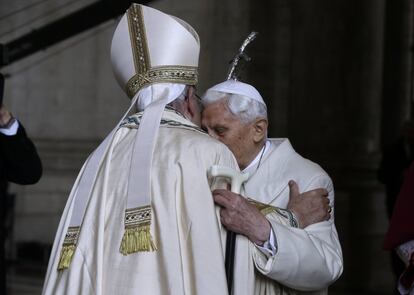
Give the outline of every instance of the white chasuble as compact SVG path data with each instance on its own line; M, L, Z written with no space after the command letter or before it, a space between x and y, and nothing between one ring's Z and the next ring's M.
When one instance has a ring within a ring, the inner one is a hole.
M210 137L173 110L166 110L163 115L153 159L151 193L153 216L151 231L158 248L155 252L141 252L124 256L119 251L124 228L124 214L126 207L126 193L132 148L140 118L139 114L129 117L117 132L92 190L81 229L78 243L69 268L61 271L57 270L61 248L73 209L73 196L76 191L79 179L75 183L62 216L52 251L43 290L43 294L188 294L228 294L224 265L224 255L226 232L221 225L210 191L211 183L207 177L207 171L213 164L238 169L232 154L225 146ZM289 196L288 182L291 178L297 182L301 191L322 187L327 188L333 203L333 186L327 174L318 166L295 153L288 140L272 140L269 151L264 155L259 167L252 167L252 175L245 185L243 194L267 206L262 210L271 223L277 242L276 256L268 258L242 235L237 236L233 294L238 295L275 294L326 294L325 288L342 273L342 255L333 219L310 226L303 230L296 228L289 215L277 210L271 210L273 206L286 208Z
M124 229L124 217L132 147L138 127L139 116L135 115L128 118L117 132L99 172L88 202L77 245L69 268L58 271L58 262L61 248L73 209L73 192L76 191L77 181L69 198L60 223L54 244L44 285L43 294L74 294L79 295L106 294L110 295L137 294L151 295L164 294L188 295L197 294L227 294L227 285L224 267L224 252L221 239L221 227L210 189L211 182L207 176L207 169L213 165L222 165L237 169L235 159L227 147L213 139L179 114L172 110L166 110L163 115L154 154L152 169L151 199L153 211L151 232L158 249L152 252L139 252L124 256L119 251Z

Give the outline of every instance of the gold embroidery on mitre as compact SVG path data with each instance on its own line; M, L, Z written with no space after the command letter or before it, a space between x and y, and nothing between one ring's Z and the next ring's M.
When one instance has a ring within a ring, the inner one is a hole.
M185 84L188 85L196 85L198 81L198 72L197 67L177 65L171 65L152 67L150 59L148 46L143 19L142 7L134 3L127 11L129 29L136 74L127 82L126 89L127 95L131 98L144 86L149 84L165 82Z
M196 67L186 66L162 66L158 67L155 67L144 73L134 75L127 83L127 95L131 98L137 93L139 89L148 84L165 82L185 84L188 85L196 85L198 81L198 71Z
M125 232L121 242L120 251L123 255L127 255L136 252L153 251L157 250L157 247L153 240L150 232L151 218L151 206L144 206L130 209L126 209L125 216Z
M149 53L148 46L143 19L142 6L133 3L127 11L128 25L130 34L130 38L132 47L134 62L135 69L138 74L146 73L150 67Z
M69 227L65 236L65 238L62 246L60 258L58 265L58 270L62 270L68 268L72 260L74 253L77 244L80 231L80 226L75 226L77 227Z

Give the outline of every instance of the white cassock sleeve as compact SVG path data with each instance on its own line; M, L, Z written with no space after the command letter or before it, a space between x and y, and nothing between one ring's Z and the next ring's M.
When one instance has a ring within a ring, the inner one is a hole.
M275 255L277 251L276 244L276 240L275 235L272 228L271 229L269 239L262 246L255 244L256 247L268 258Z
M280 217L275 213L271 213L266 216L271 224L275 237L277 251L275 255L267 257L260 249L256 248L253 254L253 258L257 269L263 274L275 280L279 283L291 288L304 291L311 291L324 289L334 282L341 274L343 270L342 252L334 222L334 211L332 211L330 220L317 223L309 226L304 229L295 228L285 222L281 222ZM334 194L332 182L325 173L314 178L304 190L305 192L313 189L322 187L327 189L332 208L334 204Z

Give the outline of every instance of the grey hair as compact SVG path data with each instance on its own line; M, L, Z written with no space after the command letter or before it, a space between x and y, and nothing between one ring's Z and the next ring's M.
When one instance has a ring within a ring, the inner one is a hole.
M267 109L266 105L244 95L227 93L214 90L207 90L207 92L203 95L202 100L204 107L210 104L224 99L231 113L239 118L243 123L249 123L259 118L267 119Z
M185 99L186 95L188 92L190 86L186 85L182 93L174 100L168 104L170 106L176 109L181 109L183 103Z

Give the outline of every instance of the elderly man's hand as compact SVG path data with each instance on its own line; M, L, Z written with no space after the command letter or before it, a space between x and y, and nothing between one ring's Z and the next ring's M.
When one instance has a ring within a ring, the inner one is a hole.
M271 227L269 222L261 212L253 205L248 202L244 197L226 190L213 190L213 196L215 203L221 207L220 214L222 224L229 230L245 236L254 243L261 246L266 241L269 239Z
M290 199L288 204L287 209L291 211L295 214L298 219L300 229L312 224L326 220L330 218L331 207L329 205L328 191L322 188L316 189L300 194L298 186L294 180L289 181L290 195Z

